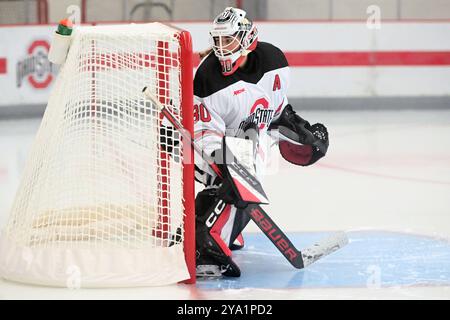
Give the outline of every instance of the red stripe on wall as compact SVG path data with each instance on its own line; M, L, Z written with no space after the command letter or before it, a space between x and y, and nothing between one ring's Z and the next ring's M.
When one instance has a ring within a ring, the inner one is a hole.
M5 74L6 72L7 67L6 60L5 58L0 58L0 74Z
M450 51L445 51L433 52L429 51L419 52L397 51L389 52L384 52L286 52L285 55L290 65L294 67L307 66L313 67L316 66L325 66L329 67L334 66L435 66L450 65Z
M308 67L359 66L446 66L450 66L450 51L405 51L351 52L346 52L341 51L337 52L285 52L286 57L291 67ZM200 60L197 53L194 57L194 65L198 66Z
M295 67L322 67L345 66L450 66L450 51L403 51L363 52L344 52L285 52L285 54L290 66ZM7 70L6 58L0 58L0 74L5 74ZM194 55L194 66L196 67L200 64L200 59L197 52Z

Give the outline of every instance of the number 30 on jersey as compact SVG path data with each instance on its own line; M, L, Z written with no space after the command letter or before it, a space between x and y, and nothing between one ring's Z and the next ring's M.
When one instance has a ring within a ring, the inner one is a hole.
M203 104L198 104L200 105L195 104L194 107L193 113L194 117L194 121L196 124L199 120L203 122L207 122L211 121L211 116L209 112Z

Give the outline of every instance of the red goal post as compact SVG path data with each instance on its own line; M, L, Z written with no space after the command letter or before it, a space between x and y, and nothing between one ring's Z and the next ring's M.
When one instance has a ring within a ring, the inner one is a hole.
M195 191L194 168L194 155L191 144L187 141L183 148L191 150L190 154L189 163L185 162L184 167L184 195L185 203L184 208L186 213L185 218L185 258L188 266L190 278L185 282L191 284L195 283L196 275L195 226ZM193 58L192 39L190 33L186 31L181 31L180 35L181 55L182 64L181 69L182 97L182 123L185 129L193 135L194 131L193 104Z

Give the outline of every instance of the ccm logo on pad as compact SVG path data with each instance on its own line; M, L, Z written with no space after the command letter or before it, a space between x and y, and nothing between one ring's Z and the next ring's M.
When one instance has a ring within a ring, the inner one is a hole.
M214 224L225 208L227 204L223 201L219 201L213 211L210 215L206 221L206 226L210 228L214 225Z

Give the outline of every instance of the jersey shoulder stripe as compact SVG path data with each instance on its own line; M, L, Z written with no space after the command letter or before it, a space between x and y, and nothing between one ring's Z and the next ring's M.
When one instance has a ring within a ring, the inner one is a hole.
M242 81L255 84L259 82L265 73L289 66L284 54L280 49L273 45L265 42L258 42L256 49L249 54L247 62L244 68L240 68L234 73L228 76L224 76L221 71L220 63L216 56L212 53L205 58L197 69L194 80L194 95L203 98L211 95L239 81Z

